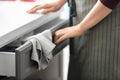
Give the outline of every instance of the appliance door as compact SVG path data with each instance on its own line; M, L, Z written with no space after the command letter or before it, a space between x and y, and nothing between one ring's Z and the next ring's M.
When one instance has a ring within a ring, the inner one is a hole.
M39 71L38 70L37 66L35 62L31 60L31 54L32 44L30 42L26 42L21 46L15 50L16 54L16 76L17 80L62 80L63 76L62 74L63 68L62 59L63 61L62 56L63 58L62 53L62 49L68 44L68 40L65 41L58 45L56 47L53 51L54 59L50 62L48 67L47 68L47 69ZM64 20L58 19L56 20L51 22L45 25L42 27L41 27L34 32L38 33L44 30L45 30L44 27L44 26L48 26L49 28L47 29L51 29L53 33L58 29L62 28L68 25L68 20Z

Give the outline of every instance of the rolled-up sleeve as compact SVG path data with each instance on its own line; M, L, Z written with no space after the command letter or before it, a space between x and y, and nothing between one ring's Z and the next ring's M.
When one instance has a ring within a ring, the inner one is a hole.
M115 8L118 3L119 5L120 0L100 0L101 2L102 3L107 7L111 9Z

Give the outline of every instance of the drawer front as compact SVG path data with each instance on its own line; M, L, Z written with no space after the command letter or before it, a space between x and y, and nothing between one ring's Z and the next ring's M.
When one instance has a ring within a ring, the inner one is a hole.
M13 52L0 52L0 75L3 76L13 76L14 78L16 70L15 69L15 53Z

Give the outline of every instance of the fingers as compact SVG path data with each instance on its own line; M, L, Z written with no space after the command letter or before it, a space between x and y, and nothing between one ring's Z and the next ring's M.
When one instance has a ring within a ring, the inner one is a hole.
M60 31L56 31L55 34L54 41L57 45L58 41L57 40L64 34L60 33L58 32Z
M67 38L66 33L65 35L65 31L66 30L63 29L59 30L55 32L54 43L58 44Z
M53 11L53 8L49 8L44 10L43 9L42 14L46 14Z
M62 35L62 36L56 39L55 43L58 44L66 39L66 35Z
M41 13L44 14L46 14L50 12L54 12L60 9L60 7L55 3L57 2L53 3L48 3L34 6L34 7L26 12L30 13L34 13L38 10L39 10L43 9Z
M32 8L26 12L30 13L34 13L38 10L43 9L47 7L46 4L40 4L42 5L37 5Z

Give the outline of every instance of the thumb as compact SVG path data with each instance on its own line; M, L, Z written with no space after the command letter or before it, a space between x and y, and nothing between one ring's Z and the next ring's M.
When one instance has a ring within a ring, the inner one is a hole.
M64 40L67 39L66 35L62 35L62 36L58 38L55 42L57 44L58 44Z

